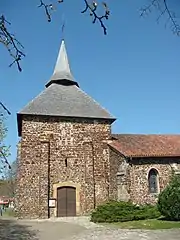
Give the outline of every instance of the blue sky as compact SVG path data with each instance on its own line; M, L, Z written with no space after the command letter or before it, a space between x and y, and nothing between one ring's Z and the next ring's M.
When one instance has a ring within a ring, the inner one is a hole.
M80 14L84 4L82 0L74 1L66 0L64 4L59 6L59 10L53 14L53 22L49 24L46 20L43 10L37 8L39 0L23 0L13 1L1 0L1 10L12 23L12 29L25 48L26 58L22 61L23 72L19 73L15 67L9 68L11 60L6 50L1 45L0 50L1 61L0 66L1 85L0 92L1 99L12 113L7 122L9 131L6 142L11 145L11 151L10 162L16 158L16 145L18 140L16 118L16 113L42 90L52 74L59 48L61 37L62 14L66 18L65 40L72 71L81 88L84 90L115 116L117 120L113 125L113 132L120 133L165 133L180 134L180 113L179 108L180 96L179 92L180 86L180 38L172 34L171 29L165 27L163 18L158 25L156 19L158 15L156 11L144 18L139 18L139 9L149 0L126 0L122 1L108 0L112 15L107 23L108 35L104 36L102 30L98 24L93 25L89 16Z

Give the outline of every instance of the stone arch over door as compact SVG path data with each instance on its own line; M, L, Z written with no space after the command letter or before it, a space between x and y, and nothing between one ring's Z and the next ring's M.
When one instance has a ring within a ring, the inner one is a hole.
M67 216L80 215L80 185L72 182L64 182L60 183L57 183L53 185L53 198L57 199L56 200L56 206L54 210L54 216L58 217ZM60 210L60 206L62 210L61 212ZM62 209L63 207L64 209L64 210ZM75 203L75 207L74 205Z

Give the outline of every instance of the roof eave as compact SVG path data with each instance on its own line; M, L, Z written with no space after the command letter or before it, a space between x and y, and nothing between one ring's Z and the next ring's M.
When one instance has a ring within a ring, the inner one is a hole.
M21 137L22 127L22 114L21 113L17 113L17 122L18 132L18 136Z
M113 117L114 118L110 118L111 120L111 124L117 120L117 119Z
M122 155L126 158L128 158L132 160L136 158L147 158L145 159L150 158L165 158L176 157L180 157L180 154L153 154L155 155L151 154L143 155L133 154L129 154L126 152L120 151L116 146L111 143L109 143L107 144L117 152ZM113 139L113 136L112 137Z
M166 158L175 157L180 157L180 153L179 155L177 154L173 154L169 155L171 154L165 155L161 154L157 155L159 154L155 155L125 155L128 157L133 159L134 158L155 158L168 157Z
M60 84L66 86L74 85L78 87L79 87L79 84L75 81L67 79L63 78L65 79L51 79L45 86L46 88L50 86L51 84L55 83L56 84Z

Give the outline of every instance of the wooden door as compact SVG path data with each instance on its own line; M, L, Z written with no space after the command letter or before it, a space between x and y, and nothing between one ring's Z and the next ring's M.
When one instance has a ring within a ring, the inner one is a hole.
M74 216L76 216L76 189L73 187L62 187L57 189L57 217Z

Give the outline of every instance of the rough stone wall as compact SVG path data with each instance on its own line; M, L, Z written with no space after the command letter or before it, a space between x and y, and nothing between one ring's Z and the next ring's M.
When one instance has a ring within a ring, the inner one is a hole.
M125 156L120 155L120 153L117 153L114 149L110 148L110 192L110 198L111 200L124 201L128 201L130 196L129 197L130 185L129 179L130 181L129 172L129 165L127 161L124 157Z
M109 149L105 141L111 138L111 127L108 121L101 121L70 119L65 119L54 117L47 117L23 116L22 124L21 155L19 163L18 180L18 188L16 198L18 214L18 218L47 218L48 210L48 144L49 134L51 135L50 146L50 166L49 170L50 176L50 197L53 197L53 184L60 182L72 181L72 182L81 184L80 195L81 214L87 213L93 209L95 201L96 206L109 198ZM95 183L95 200L94 197L94 181Z
M109 189L110 195L110 199L119 201L121 200L126 201L130 200L138 204L143 204L148 203L152 204L156 203L158 198L158 194L153 194L149 192L148 175L151 168L156 169L158 172L159 188L159 192L162 191L169 182L171 176L174 171L178 173L180 172L180 163L179 158L174 157L168 158L163 157L159 158L138 158L130 160L126 160L122 155L114 150L115 149L110 148L110 191Z
M150 203L153 204L157 201L158 194L153 194L149 192L148 178L148 174L150 170L150 169L154 168L158 171L159 185L159 191L162 191L168 183L172 174L173 169L175 163L180 168L179 158L166 158L162 157L160 158L152 158L132 159L132 164L130 170L130 177L129 181L131 185L130 186L130 197L133 202L140 204Z

